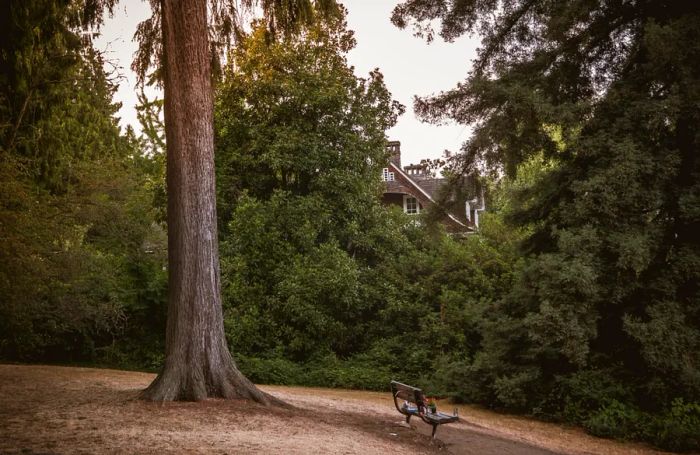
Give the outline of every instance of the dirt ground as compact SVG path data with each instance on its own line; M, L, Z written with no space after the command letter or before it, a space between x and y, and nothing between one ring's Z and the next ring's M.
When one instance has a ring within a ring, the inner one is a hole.
M419 421L406 425L393 406L390 393L268 386L262 388L293 405L292 409L267 408L244 400L209 400L197 403L147 403L137 399L138 393L155 378L152 374L111 370L46 366L0 365L0 453L46 454L79 453L140 453L297 454L502 454L535 455L567 454L656 455L664 453L641 446L598 439L584 434L579 430L512 416L506 416L471 407L459 407L461 421L438 428L436 440L431 440L429 426ZM452 406L440 403L439 407L452 410Z

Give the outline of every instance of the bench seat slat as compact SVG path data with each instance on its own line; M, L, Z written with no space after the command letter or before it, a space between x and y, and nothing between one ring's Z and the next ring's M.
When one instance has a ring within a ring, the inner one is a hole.
M451 415L440 412L434 413L424 413L424 418L432 423L441 424L449 423L454 422L459 420L458 416Z

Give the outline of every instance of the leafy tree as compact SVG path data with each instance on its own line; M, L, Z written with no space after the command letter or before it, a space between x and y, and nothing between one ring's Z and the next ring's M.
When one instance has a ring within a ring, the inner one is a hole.
M476 125L474 135L463 147L465 167L483 164L515 176L520 164L538 154L558 164L522 194L527 203L512 212L512 220L532 230L525 247L529 257L510 296L502 300L492 314L489 340L473 367L474 378L481 377L486 401L517 408L559 413L567 399L555 399L558 393L573 397L583 375L597 375L628 388L628 394L601 386L597 393L603 407L614 400L655 413L665 412L674 398L700 401L700 360L697 355L700 339L700 247L697 234L700 223L700 166L696 126L700 118L698 53L700 8L691 2L607 2L481 1L428 3L410 0L396 7L392 21L402 27L413 21L421 32L433 37L428 21L441 20L440 35L449 40L464 33L480 32L484 42L468 79L453 90L417 102L416 111L429 121L447 117Z
M386 160L385 130L394 124L402 106L392 101L378 70L365 79L356 78L344 55L355 45L342 17L307 27L300 36L270 42L264 27L260 23L231 55L231 63L217 96L217 113L219 197L224 238L225 290L229 336L237 351L250 355L279 353L296 361L305 361L316 355L331 353L345 357L366 349L368 337L358 337L370 324L382 300L368 297L369 287L365 283L375 272L373 266L386 259L386 253L400 241L399 223L379 205L380 171Z
M516 240L498 222L485 221L483 236L459 241L414 225L406 216L379 206L379 170L385 164L384 129L392 124L397 112L376 72L367 80L357 80L342 57L352 43L341 23L324 25L306 31L302 37L270 44L259 27L237 48L217 98L217 165L223 239L222 255L227 334L234 349L246 357L245 367L260 379L316 385L349 385L380 388L393 373L408 379L427 381L420 373L470 358L480 345L479 323L490 302L510 287ZM260 361L270 369L286 372L290 377L261 373ZM446 384L434 384L445 391Z
M379 171L386 161L384 130L392 125L401 107L393 105L378 73L372 73L368 80L356 79L343 56L354 43L342 22L325 23L305 31L302 36L274 43L266 39L264 28L256 27L231 56L231 65L219 90L216 105L217 158L224 291L227 335L235 351L245 356L244 367L259 379L315 385L350 385L382 388L390 375L431 384L443 392L455 384L429 380L434 368L452 375L456 364L470 360L481 345L480 324L491 303L511 287L517 240L497 218L484 220L483 235L461 240L452 239L443 232L417 226L404 215L379 206ZM262 372L262 364L287 376Z

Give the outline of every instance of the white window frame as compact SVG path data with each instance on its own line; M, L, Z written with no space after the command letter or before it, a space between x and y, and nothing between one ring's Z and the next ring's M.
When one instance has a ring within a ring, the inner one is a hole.
M381 177L383 181L393 181L395 180L395 176L393 172L389 172L389 168L383 168L382 173L382 177Z
M403 195L403 212L409 215L416 215L420 214L420 204L418 200L415 196L409 195ZM415 200L415 212L409 212L409 201L411 198L414 202Z

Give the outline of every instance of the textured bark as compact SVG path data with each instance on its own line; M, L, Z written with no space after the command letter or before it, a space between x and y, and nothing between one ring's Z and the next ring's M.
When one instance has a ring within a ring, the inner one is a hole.
M221 300L215 189L213 111L210 60L208 41L206 0L162 0L162 19L164 52L165 124L167 143L169 293L165 364L160 374L143 393L143 398L156 401L201 400L209 397L246 398L265 403L282 403L258 389L238 371L225 342Z

